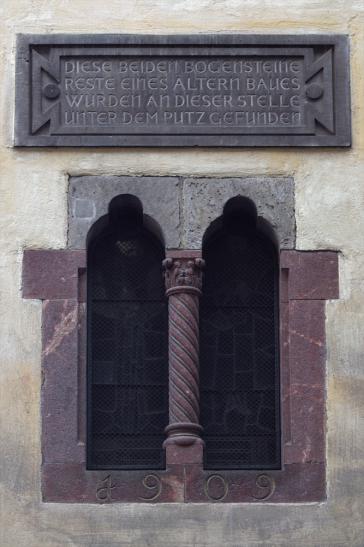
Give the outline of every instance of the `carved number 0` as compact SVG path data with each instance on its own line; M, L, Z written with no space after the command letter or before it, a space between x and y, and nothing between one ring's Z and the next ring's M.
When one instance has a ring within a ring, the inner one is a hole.
M228 484L226 480L220 475L216 474L209 476L205 483L205 492L207 497L212 501L221 501L225 498L228 493Z

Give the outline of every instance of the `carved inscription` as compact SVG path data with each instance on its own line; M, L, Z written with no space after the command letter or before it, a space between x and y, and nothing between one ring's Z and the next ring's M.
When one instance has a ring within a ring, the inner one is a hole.
M140 496L139 500L148 501L154 501L158 499L162 491L162 484L161 480L157 475L153 474L149 474L144 477L142 482L142 486L148 493L144 496Z
M255 489L252 495L253 498L257 500L266 500L271 497L275 490L275 482L274 478L266 474L262 474L257 476L255 483Z
M113 501L112 494L112 492L116 487L112 480L111 475L109 475L102 480L97 484L96 491L96 499L99 501L104 503Z
M205 493L208 498L212 501L223 501L226 496L227 496L229 488L228 489L228 484L225 478L217 474L215 474L208 477L205 482Z
M107 475L96 484L96 500L101 503L109 503L123 500L125 494L129 500L131 492L134 492L135 499L132 494L132 499L144 502L153 502L159 500L162 494L163 488L162 478L154 473L150 473L141 478L140 476L133 481L132 489L126 485L122 489L122 485L114 480L111 475ZM203 479L203 490L206 498L212 502L229 502L236 491L237 486L245 495L246 489L244 482L239 481L231 482L227 477L217 473L206 475ZM275 492L276 486L275 479L269 475L264 473L256 476L254 482L247 492L248 496L257 501L265 501L271 498ZM184 489L188 488L188 473L183 476ZM172 481L168 484L171 488Z
M226 57L214 58L202 57L195 59L175 59L154 57L149 59L117 58L105 61L101 58L85 57L80 60L69 58L61 59L61 123L66 127L86 128L101 127L119 128L123 132L131 129L146 131L166 130L171 127L190 131L212 126L222 131L245 127L301 127L303 123L305 94L303 58L288 58L279 56L273 59L247 57L242 59Z
M16 145L92 145L144 146L203 145L215 146L304 145L350 145L349 93L346 37L332 36L251 36L112 37L23 36L18 39Z

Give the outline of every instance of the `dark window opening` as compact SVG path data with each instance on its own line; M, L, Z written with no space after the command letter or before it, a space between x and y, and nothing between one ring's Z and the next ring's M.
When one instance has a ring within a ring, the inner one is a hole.
M87 455L88 469L163 469L165 465L163 445L165 427L168 423L168 327L167 308L162 271L164 248L157 236L145 226L145 219L140 202L134 196L119 196L111 202L108 215L96 224L88 248L88 297L88 424Z
M201 422L205 444L205 469L280 469L280 410L279 377L278 266L278 256L275 246L262 228L258 225L255 207L251 201L243 198L234 198L225 205L223 216L212 223L204 238L203 255L206 263L200 307L200 390Z

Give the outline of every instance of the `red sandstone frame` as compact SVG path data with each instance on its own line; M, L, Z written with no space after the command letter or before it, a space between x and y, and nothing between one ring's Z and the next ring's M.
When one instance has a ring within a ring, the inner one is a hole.
M75 250L25 250L23 266L23 298L43 299L42 320L42 376L41 399L42 429L42 492L44 501L101 503L120 502L315 502L324 500L326 496L325 463L325 370L326 353L325 332L325 300L339 298L338 253L330 251L310 252L283 250L280 254L281 279L280 292L281 344L282 457L282 469L271 471L205 471L202 465L202 444L199 440L198 413L186 422L176 416L181 427L177 432L180 439L184 433L198 440L191 443L175 442L176 428L169 428L166 455L166 471L95 471L86 469L85 431L86 405L86 331L85 310L86 252ZM166 269L176 268L176 260L185 263L194 276L202 264L194 250L167 253ZM171 290L169 307L178 305L178 297L184 290ZM198 306L198 272L191 301L193 306ZM167 279L169 289L181 284L175 269L173 275L174 283ZM170 407L174 403L170 385ZM171 294L176 298L171 305ZM182 285L192 287L183 280Z

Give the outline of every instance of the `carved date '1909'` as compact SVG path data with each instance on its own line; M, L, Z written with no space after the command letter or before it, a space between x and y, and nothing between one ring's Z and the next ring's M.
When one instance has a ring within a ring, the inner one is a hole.
M96 499L99 501L104 503L113 501L112 494L112 490L116 488L116 486L113 482L110 474L105 479L101 480L98 484L96 490Z
M216 474L210 476L205 480L204 488L206 496L212 501L223 501L229 493L229 485L227 481L223 476ZM256 477L255 486L251 495L255 500L259 500L261 501L269 499L275 491L275 482L273 478L265 474L261 474Z
M144 501L153 501L157 499L160 495L162 491L162 484L161 480L157 475L153 474L149 474L144 477L142 483L143 487L150 493L146 496L140 496L139 500L140 499Z
M260 474L262 475L257 476L255 483L256 489L252 496L255 500L266 500L271 497L275 490L275 482L273 478L265 474Z
M162 491L162 484L161 480L157 475L153 474L148 474L143 478L142 483L143 488L147 491L148 495L143 496L139 496L139 499L145 501L153 501L157 499L160 495ZM105 503L113 501L118 501L112 497L112 491L119 486L112 479L111 475L108 475L102 480L97 484L96 491L96 499L100 502Z
M205 488L204 486L206 496L212 501L221 501L227 496L228 492L228 484L225 478L218 474L214 474L209 476L205 482Z
M211 501L216 502L222 501L229 495L229 485L227 479L221 475L217 474L212 474L205 479L204 484L204 491L207 498ZM276 486L274 478L266 474L261 474L256 477L255 484L251 494L252 498L259 501L267 500L273 495ZM162 492L162 480L155 474L148 474L142 479L142 484L146 495L139 496L139 500L149 502L158 500ZM104 503L116 501L112 496L112 491L118 486L112 479L111 475L108 475L96 485L96 498L99 502Z

